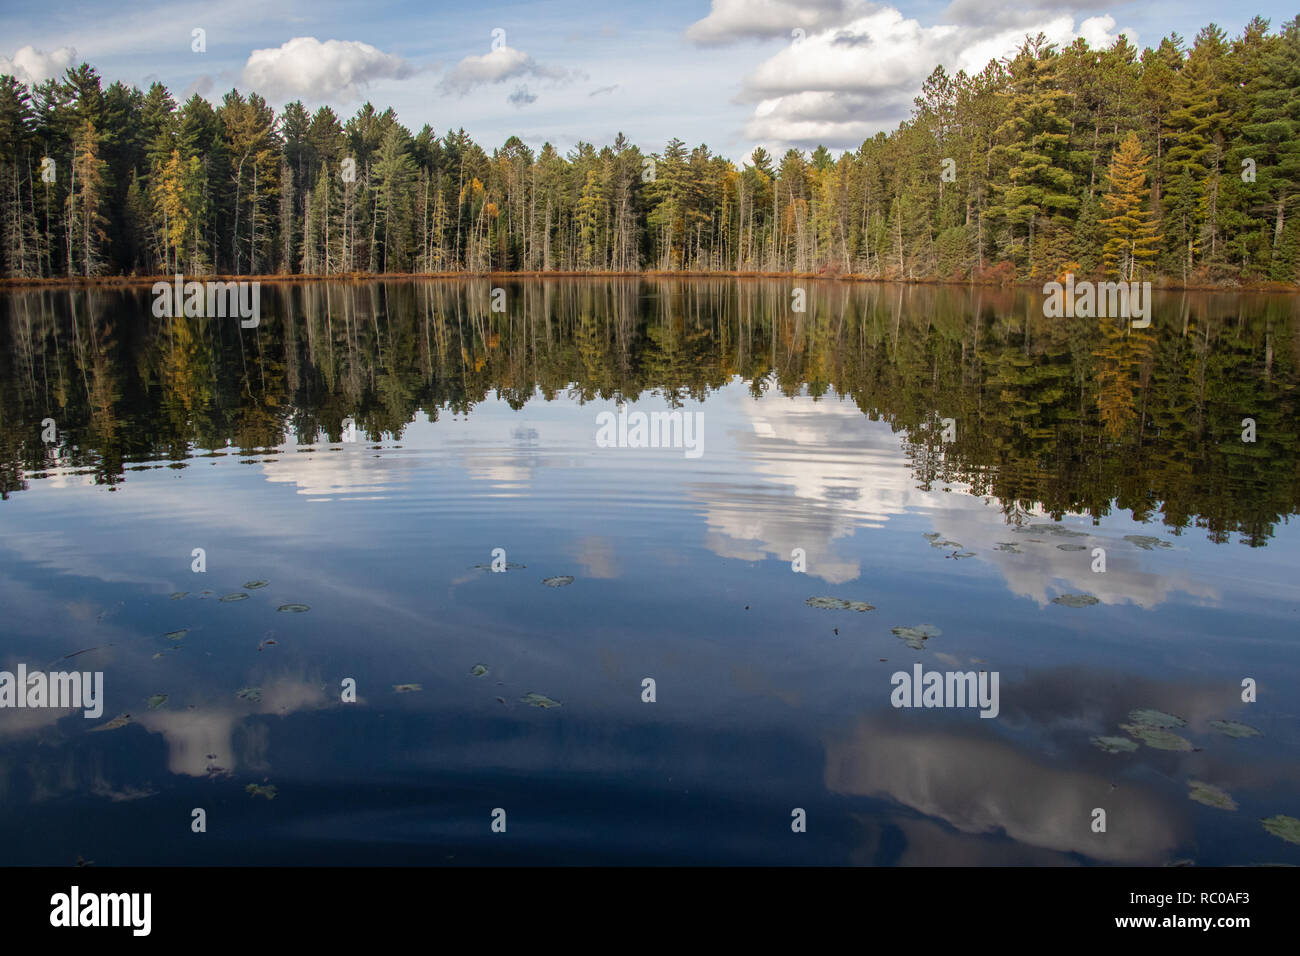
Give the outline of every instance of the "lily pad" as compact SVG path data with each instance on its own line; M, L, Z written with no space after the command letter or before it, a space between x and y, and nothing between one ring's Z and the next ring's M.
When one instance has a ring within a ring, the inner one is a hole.
M1180 728L1186 726L1186 721L1178 716L1154 709L1135 709L1129 713L1128 720L1138 726L1160 729Z
M264 797L268 800L273 800L277 794L277 789L275 785L266 785L248 784L245 789L252 797L260 796Z
M1092 595L1067 593L1058 596L1052 599L1052 603L1068 607L1077 608L1095 605L1099 603L1099 599Z
M938 548L949 548L960 549L963 547L960 543L944 539L934 539L930 541L931 547Z
M1014 543L1008 542L998 542L994 550L1011 553L1023 553Z
M1034 533L1068 537L1080 537L1087 536L1087 532L1075 531L1063 525L1054 523L1041 523L1018 527L1012 530L1017 533Z
M475 664L471 670L471 676L480 677L487 675L489 673L489 669L485 665L479 664Z
M526 703L543 709L562 706L559 702L544 695L534 693L530 693L520 698L520 702Z
M525 569L526 565L519 563L509 562L504 565L504 571ZM475 564L472 569L492 570L491 564Z
M244 584L244 588L252 590L253 589L259 589L268 586L269 581L265 580L252 580L254 581L249 581Z
M1271 834L1291 843L1300 844L1300 819L1284 815L1278 815L1260 820L1264 829Z
M954 559L964 559L976 556L974 552L966 551L958 551L949 556Z
M277 608L277 612L298 613L302 613L310 610L310 606L303 604L292 603L282 605Z
M1170 549L1174 546L1169 542L1158 537L1145 535L1125 535L1124 540L1129 542L1146 551L1151 551L1158 548L1165 549Z
M184 638L188 633L188 629L182 629L170 632L164 635L168 640L178 641Z
M1086 546L1073 544L1058 544L1056 549L1066 551L1083 551L1087 550Z
M148 710L157 710L165 703L169 696L165 694L156 694L147 698Z
M574 576L562 575L543 579L542 583L546 586L556 588L566 586L574 582Z
M175 592L170 595L170 600L180 600L188 596L189 592L187 591L180 592Z
M1148 746L1155 749L1173 751L1186 752L1194 749L1190 741L1165 729L1133 724L1122 724L1119 729L1140 740Z
M130 714L123 713L112 719L106 723L96 727L91 728L91 732L111 731L127 725L130 721Z
M1237 721L1217 719L1209 721L1209 727L1216 732L1235 738L1244 738L1262 735L1260 731L1253 727Z
M1238 807L1236 801L1225 791L1214 785L1195 780L1189 780L1190 791L1188 795L1190 799L1208 806L1224 810L1235 811Z
M861 612L874 610L874 606L865 602L848 600L825 596L807 598L805 603L809 606L821 609L843 609Z
M941 635L941 630L933 625L923 624L912 626L898 626L891 629L892 633L904 641L908 647L917 650L924 649L924 642L930 639Z
M397 684L393 685L393 690L397 693L407 693L411 692L422 691L422 685L418 683L407 683L403 684Z
M1099 749L1107 753L1112 753L1132 752L1137 750L1139 745L1131 739L1125 737L1103 736L1095 736L1090 738L1090 742Z
M235 592L222 596L219 600L222 602L234 602L248 599L249 595L241 592Z
M236 696L240 699L252 702L259 702L262 698L260 687L247 687L238 691Z

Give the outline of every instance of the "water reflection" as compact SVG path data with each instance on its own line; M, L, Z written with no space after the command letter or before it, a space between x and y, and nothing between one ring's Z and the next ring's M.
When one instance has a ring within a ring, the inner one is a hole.
M1298 306L1289 297L1158 295L1151 329L1128 332L1089 320L1045 320L1033 296L1013 291L811 283L807 313L790 313L789 281L508 281L505 312L492 314L488 281L263 286L262 324L153 318L144 292L24 292L0 298L8 338L0 352L1 668L44 662L106 672L106 720L130 713L125 726L98 734L75 712L0 712L0 828L17 862L167 862L190 807L225 800L240 836L198 850L204 861L356 862L1165 863L1300 862L1295 848L1259 828L1259 817L1300 812L1296 558ZM916 663L1000 671L1002 714L891 709L889 674ZM597 446L596 416L623 401L640 410L704 414L704 454ZM1114 734L1137 707L1179 714L1194 750L1103 753L1089 739ZM1193 778L1230 790L1241 810L1215 810L1187 799ZM487 812L506 805L515 841L491 843ZM1246 721L1262 735L1234 740L1213 731L1215 719ZM814 595L872 604L870 613L809 607ZM64 822L52 844L23 835L51 814ZM891 629L925 624L935 636L912 648ZM270 582L236 603L218 601L256 578ZM790 808L807 809L809 832L790 834ZM275 800L251 799L246 785L276 785ZM1241 702L1242 678L1258 682L1258 703ZM1095 807L1108 810L1107 833L1089 828ZM497 546L508 554L505 574L487 569ZM1066 593L1096 599L1078 608L1052 602ZM561 701L559 709L528 706L529 693ZM1241 442L1244 417L1255 419L1258 441ZM645 676L658 682L654 705L640 697ZM192 549L205 549L207 571L191 571Z

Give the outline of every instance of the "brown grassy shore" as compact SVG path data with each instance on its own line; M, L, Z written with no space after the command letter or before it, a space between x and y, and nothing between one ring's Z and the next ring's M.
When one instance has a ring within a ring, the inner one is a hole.
M597 271L514 271L414 273L372 273L223 275L219 274L184 275L185 281L251 281L289 284L315 282L355 283L423 281L452 281L468 279L575 279L638 278L675 279L728 278L837 281L935 286L1004 287L1040 288L1056 276L1036 280L1008 279L1004 275L969 278L884 278L851 273L738 271L643 270L627 272ZM173 275L24 278L0 278L0 290L39 289L112 289L151 286L156 282L175 280ZM1153 288L1167 291L1244 292L1259 293L1300 294L1300 284L1265 281L1243 282L1182 282L1168 278L1151 279ZM1079 274L1079 278L1095 278Z

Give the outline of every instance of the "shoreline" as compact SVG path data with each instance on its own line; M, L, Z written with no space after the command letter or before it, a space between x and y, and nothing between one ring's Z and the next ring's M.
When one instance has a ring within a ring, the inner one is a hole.
M208 274L183 276L186 281L252 282L282 284L325 282L364 284L380 282L457 281L473 279L746 279L803 280L919 286L960 286L993 289L1041 289L1041 282L1026 280L999 281L990 279L884 278L848 273L838 274L750 271L643 270L639 271L534 271L515 271L408 273L265 274L249 275ZM0 278L0 290L63 289L127 289L174 281L175 273L171 275L15 278ZM1300 295L1300 285L1268 281L1231 284L1213 283L1188 283L1151 279L1153 291ZM1056 276L1042 281L1055 281Z

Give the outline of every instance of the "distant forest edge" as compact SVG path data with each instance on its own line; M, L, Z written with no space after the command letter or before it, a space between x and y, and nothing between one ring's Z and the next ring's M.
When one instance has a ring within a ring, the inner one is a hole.
M1213 23L1200 31L1190 49L1176 33L1140 53L1122 36L1108 49L1092 49L1083 38L1060 50L1040 35L975 75L933 70L908 121L835 159L826 147L774 157L759 147L740 165L674 138L660 152L645 154L622 135L601 149L582 141L564 157L548 143L536 152L515 136L489 154L459 129L439 137L428 124L414 135L388 110L365 104L345 123L327 106L310 113L296 101L277 114L259 94L230 91L215 109L197 93L180 106L159 82L144 92L117 81L106 88L88 63L29 89L12 76L0 76L0 277L19 279L170 275L309 275L523 272L746 272L845 275L896 280L1037 281L1074 273L1187 285L1296 284L1300 274L1300 16L1275 31L1258 16L1233 40Z

